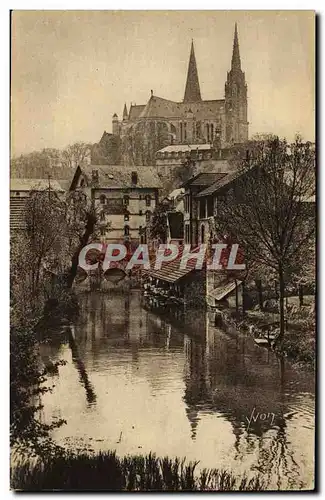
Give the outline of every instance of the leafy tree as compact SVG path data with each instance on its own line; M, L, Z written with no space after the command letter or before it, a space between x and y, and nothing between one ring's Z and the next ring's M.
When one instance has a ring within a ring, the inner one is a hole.
M301 254L308 249L315 230L315 220L312 206L305 201L314 193L315 187L314 171L315 167L314 151L310 143L304 143L298 136L292 145L276 137L268 140L257 140L251 147L249 157L238 162L238 171L231 184L227 186L223 198L218 199L218 212L215 218L217 233L223 236L227 234L236 239L245 252L245 260L261 265L274 272L277 277L279 284L280 331L278 340L282 340L284 335L284 307L285 287L292 277L293 265Z
M152 214L150 221L149 227L149 231L150 239L158 243L166 243L167 239L167 219L166 208L164 204L160 202L156 207Z

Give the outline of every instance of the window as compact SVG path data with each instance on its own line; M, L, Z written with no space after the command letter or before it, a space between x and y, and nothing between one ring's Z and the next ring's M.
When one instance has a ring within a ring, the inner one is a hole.
M20 192L18 191L14 194L16 194L16 196L20 196Z
M183 140L183 125L184 124L180 123L180 139L182 143Z
M190 236L189 225L186 225L185 228L185 243L190 243Z
M211 124L210 129L210 141L212 142L214 138L214 128L213 124Z
M85 180L82 178L80 182L80 187L83 187L85 184Z
M140 224L139 229L139 233L141 236L143 229L141 225Z
M142 210L140 208L139 213L140 217L142 214Z
M199 203L199 218L201 219L206 218L206 201L205 199L201 199Z
M186 195L184 199L184 211L186 212L190 212L190 196L188 195Z
M138 175L136 171L132 171L131 177L131 181L133 185L134 184L136 185L138 182Z
M142 199L142 195L140 193L139 198L140 202Z
M204 243L205 241L205 228L203 224L201 227L201 243Z
M130 229L129 225L125 225L124 228L124 234L125 236L129 236L130 233Z
M146 206L150 206L151 202L151 197L150 195L146 195L145 199L146 201Z
M101 204L105 204L106 202L106 196L104 195L100 195L99 199Z
M214 214L214 208L213 197L209 197L207 200L207 215L208 217L212 217Z
M128 213L127 211L124 215L124 221L128 222L130 217L129 211Z
M126 206L130 205L129 204L129 197L128 195L124 195L123 200L123 204Z
M149 222L151 217L151 212L152 211L148 210L146 212L146 222Z
M184 139L186 142L187 136L187 125L185 121L184 126Z

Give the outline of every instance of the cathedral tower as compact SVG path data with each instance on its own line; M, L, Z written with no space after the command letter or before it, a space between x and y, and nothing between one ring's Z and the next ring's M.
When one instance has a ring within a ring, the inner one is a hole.
M225 85L225 103L226 125L226 142L230 144L232 143L245 142L248 138L247 104L247 85L245 81L245 74L241 69L241 65L237 26L236 22L235 29L231 66L231 70L227 74L227 81Z
M201 95L196 62L193 40L192 40L190 56L188 68L187 78L184 96L183 102L185 103L202 101Z

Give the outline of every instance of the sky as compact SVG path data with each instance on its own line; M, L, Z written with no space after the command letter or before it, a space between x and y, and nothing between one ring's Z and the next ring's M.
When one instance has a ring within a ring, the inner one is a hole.
M104 131L111 132L112 115L116 112L121 119L124 103L144 104L149 100L151 88L155 95L179 102L183 99L191 38L194 42L202 99L223 99L226 76L230 68L235 21L238 25L241 61L248 88L248 104L249 136L259 133L274 133L289 140L298 132L307 140L315 140L315 66L314 13L309 11L14 11L12 15L11 70L11 149L14 156L48 147L61 148L78 141L98 142Z

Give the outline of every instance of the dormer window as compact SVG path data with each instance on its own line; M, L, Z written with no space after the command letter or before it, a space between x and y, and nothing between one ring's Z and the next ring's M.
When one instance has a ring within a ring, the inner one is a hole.
M132 171L131 178L131 180L132 184L136 185L138 182L138 175L136 171Z
M98 182L98 170L92 170L92 181L94 182Z

